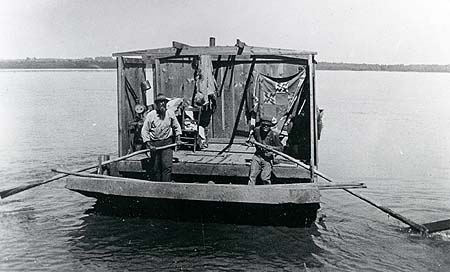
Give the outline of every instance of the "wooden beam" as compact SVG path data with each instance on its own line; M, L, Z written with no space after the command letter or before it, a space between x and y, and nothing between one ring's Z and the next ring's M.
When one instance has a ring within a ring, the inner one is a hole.
M126 124L127 121L125 113L126 109L125 85L124 70L125 69L124 64L124 57L117 57L117 89L118 111L118 152L119 156L125 155L127 150L128 144L126 137L128 128Z
M327 183L316 183L317 187L318 186L319 190L325 190L346 189L360 189L367 188L367 186L363 183L357 182L341 183L334 183L333 184ZM262 185L265 186L289 188L294 188L299 185L301 185L304 183L292 183L288 184L278 184Z
M307 61L301 60L271 60L259 59L255 61L255 64L289 64L306 66L307 65ZM234 65L250 64L254 61L250 60L236 60L232 62L228 62L224 60L225 61L218 62L214 62L213 60L213 65L215 68L218 67L224 67Z
M228 89L231 93L231 100L232 116L235 117L236 115L236 89L234 86L234 67L233 65L232 70L231 77L229 83L229 87ZM232 136L230 137L234 138L233 134L237 133L235 129L233 129ZM238 125L240 117L239 117L237 118L236 119ZM238 128L235 125L236 129ZM245 93L245 89L244 87L244 91ZM239 81L239 76L238 79ZM242 68L244 68L243 66Z
M225 97L223 93L222 94L222 89L224 82L222 84L221 90L219 94L220 94L221 104L221 118L222 132L222 134L224 130L225 132ZM220 70L221 74L221 78L225 79L224 71L222 69Z
M298 57L295 55L258 55L254 54L256 55L252 55L252 57L262 60L278 60L289 61L287 60L294 61L301 61L306 64L307 64L307 56L305 55L299 55ZM238 58L239 60L239 55Z
M316 52L299 50L275 48L244 46L240 53L240 47L236 46L216 46L212 47L208 46L191 46L189 47L185 47L180 54L180 56L186 56L209 55L215 56L222 55L245 55L249 56L256 55L278 55L295 56L299 58L307 58L307 56L317 54ZM163 48L142 50L114 53L113 56L150 56L158 58L173 56L175 56L177 52L177 48L169 47L167 48Z
M278 64L282 63L298 65L308 65L307 57L303 56L298 58L293 56L283 56L261 55L244 55L246 56L238 55L228 55L234 57L233 63L225 59L217 60L212 60L214 68L216 68L234 65L243 64L251 64L256 57L256 64ZM153 64L155 59L159 59L161 63L184 63L188 64L192 62L192 56L178 56L172 55L167 57L159 58L148 56L143 56L142 60L148 64ZM218 57L222 55L218 55Z
M123 58L123 62L125 67L131 67L135 65L140 66L142 66L143 62L144 61L140 58L132 57L134 58L126 57L128 58Z
M235 47L236 45L238 48L237 54L240 55L242 54L246 45L245 42L243 42L238 39L237 39Z
M326 190L345 189L358 189L367 188L367 186L363 183L341 183L327 184L323 184L317 183L319 190Z
M157 94L162 92L162 77L160 65L160 61L157 59L155 59L154 68L154 72L153 77L155 89L154 92L155 97L153 98L155 99Z
M176 49L176 51L175 55L180 55L182 50L183 50L183 48L189 47L189 45L182 43L174 41L172 43L172 47Z
M303 65L307 66L307 61L299 59L295 60L271 59L258 59L255 64L284 64ZM253 62L251 57L247 60L237 60L232 62L225 60L216 61L212 61L214 69L219 68L235 65L250 64ZM162 58L157 58L162 63L180 63L189 64L193 61L189 59L184 58L182 59L178 59L168 58L170 59ZM148 64L154 64L155 58L144 58L144 61ZM240 57L236 56L232 55L232 57Z
M300 204L311 203L318 203L320 200L320 192L316 185L308 183L296 185L295 188L287 188L271 186L250 186L246 185L212 184L178 183L170 183L140 180L139 179L123 178L90 174L81 174L73 173L81 177L72 177L67 179L66 188L77 191L93 192L110 195L164 199L178 199L204 201L211 201L241 203L273 204L276 205L286 203Z
M186 47L190 47L190 45L189 45L175 41L172 42L172 47L178 49L182 49Z
M311 55L312 63L312 69L311 67L312 73L312 85L311 83L312 88L314 107L314 151L315 165L319 165L319 159L318 154L319 156L318 145L318 120L319 108L317 104L316 88L315 80L316 62L313 55L312 57Z
M299 56L293 55L265 55L251 54L249 55L228 55L230 56L234 56L236 61L237 60L242 61L247 61L251 62L254 58L265 61L272 60L281 60L300 61L304 63L306 66L308 63L308 55L297 55ZM145 56L142 57L144 58L157 58L161 60L165 60L166 62L175 61L182 59L186 60L190 59L195 56L181 56L169 55L165 57ZM217 57L222 55L216 55L216 57ZM215 62L215 60L212 61Z
M233 164L227 163L221 163L220 166L216 163L186 162L173 163L173 168L172 172L173 176L180 175L184 176L188 175L208 177L212 179L219 177L248 178L250 163L237 163ZM278 180L284 180L289 179L289 182L297 182L301 179L309 180L309 171L299 167L295 167L291 165L286 165L276 164L273 168L273 173L277 181ZM117 164L117 170L120 172L141 173L145 173L145 169L143 167L142 161L136 160L125 160L127 161L122 161ZM200 153L197 157L221 157L214 153L210 153L206 155ZM249 160L253 154L248 154ZM204 152L203 150L196 152Z
M309 84L309 111L310 121L309 119L310 124L309 128L310 132L310 158L311 178L311 182L314 182L315 179L314 170L316 168L315 157L315 116L316 116L315 111L315 106L313 79L313 60L311 56L308 59L307 75Z
M242 49L246 46L247 46L245 42L243 42L239 39L236 40L236 44L235 46L239 47L237 48L242 48Z

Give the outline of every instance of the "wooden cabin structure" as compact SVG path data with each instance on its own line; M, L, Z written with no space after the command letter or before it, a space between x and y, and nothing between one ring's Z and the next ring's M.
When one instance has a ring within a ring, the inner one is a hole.
M171 47L114 53L117 61L118 135L118 155L123 156L143 148L140 132L146 111L152 107L153 100L158 93L183 101L179 114L184 140L191 144L174 152L173 176L174 182L168 183L148 181L148 158L145 154L112 164L107 168L111 179L92 179L80 177L68 178L67 188L98 199L98 205L115 206L119 203L127 203L127 211L137 210L137 206L161 217L170 217L177 211L193 220L200 213L203 221L214 221L293 225L308 225L314 221L319 207L320 196L314 172L318 165L318 146L320 122L315 90L315 52L309 51L248 46L238 39L234 46L215 46L215 38L210 38L209 46L193 46L174 41ZM258 124L263 115L272 117L283 140L284 152L310 166L310 171L284 159L276 158L273 171L272 185L247 186L251 158L255 149L245 143L253 126ZM209 141L207 145L199 145L199 129L189 130L185 125L186 109L192 110L191 122L199 127L203 114L209 110L207 129ZM214 81L213 92L203 94L199 87L199 78ZM272 91L265 89L265 81L274 83ZM196 103L199 92L208 103ZM127 182L116 179L126 178Z

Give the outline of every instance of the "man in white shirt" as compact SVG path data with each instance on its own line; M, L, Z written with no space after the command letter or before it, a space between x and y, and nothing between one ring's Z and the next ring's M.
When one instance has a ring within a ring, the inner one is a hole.
M165 146L174 143L174 135L176 143L181 143L180 139L181 133L181 127L173 111L167 109L167 103L169 100L164 94L158 94L155 100L156 109L149 112L145 118L141 133L142 138L148 149L151 149L151 162L150 160L151 179L156 181L169 182L171 181L173 150L172 148L168 148L160 150L156 150L156 147Z

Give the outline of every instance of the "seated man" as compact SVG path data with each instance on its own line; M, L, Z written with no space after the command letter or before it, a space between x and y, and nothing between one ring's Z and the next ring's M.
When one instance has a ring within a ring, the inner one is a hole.
M271 184L271 178L273 162L273 156L272 152L266 150L260 147L256 146L256 151L252 158L249 180L248 185L256 185L256 180L258 175L261 174L261 179L264 184ZM269 119L262 118L259 126L255 128L253 136L256 141L265 145L272 147L273 149L281 151L282 149L282 145L280 141L278 133L270 128L275 124Z

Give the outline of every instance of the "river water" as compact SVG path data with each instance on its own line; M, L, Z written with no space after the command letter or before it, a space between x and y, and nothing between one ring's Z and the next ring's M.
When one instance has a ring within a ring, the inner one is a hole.
M403 231L403 224L342 191L322 191L320 216L325 219L308 229L280 227L187 223L139 218L121 218L88 212L96 201L64 189L64 179L0 200L0 271L7 271L250 271L450 271L450 231L423 237ZM320 145L320 170L338 181L363 181L369 187L358 192L420 223L450 218L450 74L425 73L323 71L317 71L318 103L325 109L324 128ZM72 169L96 163L98 154L117 154L116 73L112 70L2 70L0 77L0 190L51 177L50 169L64 167Z

